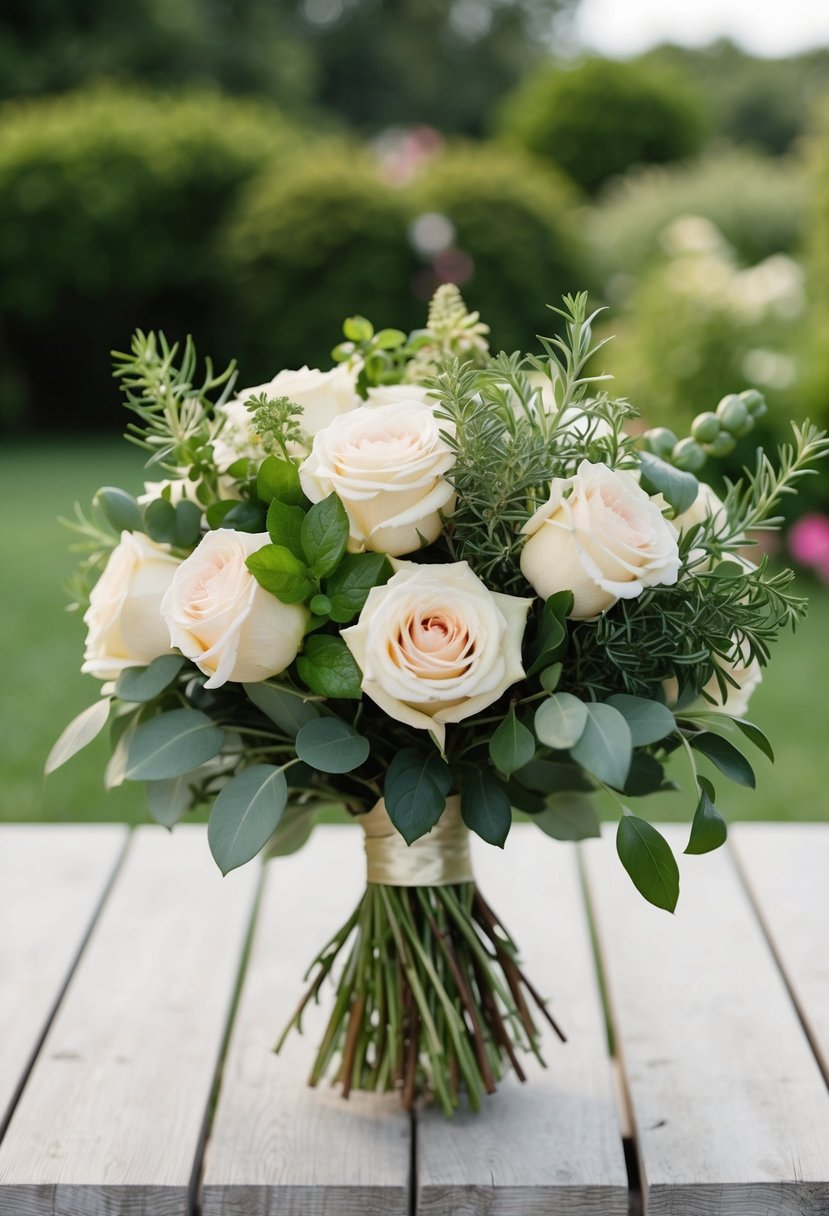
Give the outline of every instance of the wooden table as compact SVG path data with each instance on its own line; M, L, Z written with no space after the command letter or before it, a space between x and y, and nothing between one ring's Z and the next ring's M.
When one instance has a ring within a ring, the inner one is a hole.
M634 893L607 838L581 847L553 843L529 826L513 830L504 855L481 845L475 860L482 884L523 947L528 968L570 1035L568 1044L547 1040L548 1070L531 1069L527 1086L508 1081L480 1115L447 1122L432 1109L408 1118L393 1099L358 1095L345 1104L332 1090L310 1091L304 1083L320 1017L277 1058L268 1050L298 997L302 968L359 897L362 868L360 831L322 827L301 854L219 878L201 828L127 830L117 826L8 826L0 828L0 1212L5 1216L172 1216L202 1212L206 1216L539 1216L543 1213L613 1216L634 1212L687 1216L829 1214L829 825L739 825L719 855L682 858L683 891L676 917L649 907ZM600 985L606 996L615 1055L611 1057ZM682 832L664 829L682 851Z

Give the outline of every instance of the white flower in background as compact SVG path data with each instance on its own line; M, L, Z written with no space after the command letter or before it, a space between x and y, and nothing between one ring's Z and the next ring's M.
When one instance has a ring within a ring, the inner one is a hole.
M160 607L167 626L172 643L209 678L205 686L213 689L227 682L259 682L283 671L295 658L301 645L309 613L303 606L284 604L262 588L245 565L247 557L269 543L268 533L253 534L219 528L206 534L192 554L179 566Z
M197 495L198 482L192 480L183 469L180 476L155 482L150 481L144 482L144 490L142 494L138 495L136 500L140 506L146 506L153 501L166 496L173 506L182 501L190 501L200 505Z
M587 399L581 405L567 407L556 423L559 429L584 438L589 433L592 439L609 436L612 432L612 428L606 420L601 418L597 419L590 412L591 400ZM542 413L554 415L558 412L558 406L555 398L552 379L544 373L530 370L527 374L527 380L535 391L536 406ZM516 401L516 410L521 408Z
M442 423L417 401L402 401L393 404L361 407L340 417L315 435L311 453L300 468L300 481L307 498L316 503L336 491L348 514L350 526L350 548L386 552L394 556L412 553L439 536L443 528L442 515L451 514L456 492L444 476L454 464L454 454L441 434Z
M647 586L676 583L680 564L676 529L664 519L659 504L649 497L631 474L613 470L605 465L582 461L575 476L567 479L553 479L549 500L537 510L521 530L528 536L519 559L523 574L542 598L563 590L572 590L575 600L571 616L577 620L595 616L622 598L636 598Z
M522 641L531 600L490 592L465 562L443 565L396 564L396 572L386 585L372 589L356 624L341 633L362 671L362 690L391 718L416 728L432 731L443 747L446 724L459 722L488 707L525 674L521 662Z
M115 680L125 668L147 665L159 656L172 650L169 633L161 614L161 603L180 564L178 559L171 555L167 546L158 545L143 533L124 531L91 593L89 606L84 616L87 634L82 671L102 680Z
M418 384L401 384L397 385L386 385L369 388L366 404L372 406L384 406L397 404L405 402L414 403L432 409L438 404L437 400L426 387Z
M715 524L715 534L721 533L727 525L723 502L707 483L699 482L699 486L697 496L693 504L685 511L675 517L672 522L675 528L679 531L680 535L696 525L704 523L709 518L713 519Z
M213 443L214 455L218 469L224 470L240 458L262 459L261 440L253 428L252 415L246 404L252 397L265 393L270 398L286 397L303 408L299 426L305 435L312 437L341 414L362 404L356 389L356 376L344 364L325 372L305 366L296 370L282 370L269 382L243 390L235 399L224 404L217 413L225 420Z

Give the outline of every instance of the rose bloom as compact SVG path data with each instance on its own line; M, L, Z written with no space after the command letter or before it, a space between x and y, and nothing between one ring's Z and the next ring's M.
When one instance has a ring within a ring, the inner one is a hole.
M389 717L418 729L430 730L444 746L446 724L459 722L488 707L525 674L521 660L521 644L531 600L488 591L466 562L442 565L396 564L396 572L385 586L372 588L357 623L341 633L363 674L362 689Z
M726 682L726 695L723 701L717 677L713 674L702 690L710 700L703 697L698 698L695 704L698 708L710 709L712 700L715 708L721 708L731 716L742 718L747 714L751 697L762 682L762 670L757 659L748 660L748 651L745 644L738 647L735 643L735 650L732 662L726 663L719 661L717 665L736 681L736 687ZM667 703L671 706L675 706L678 695L678 681L673 677L662 682Z
M361 401L357 393L355 376L346 366L340 365L326 372L304 366L297 370L282 370L269 382L243 390L238 397L220 408L225 422L213 443L214 458L219 469L224 470L241 457L260 459L263 454L260 440L252 425L252 415L246 404L252 397L264 393L270 398L286 397L303 408L299 424L304 434L311 437L331 423L335 417L360 405Z
M271 541L267 533L253 534L219 528L206 534L192 554L180 565L160 607L173 644L209 678L205 687L216 688L227 682L258 682L283 671L295 658L303 639L308 614L304 606L284 604L260 586L245 564L248 557Z
M715 525L715 534L723 531L727 525L727 521L722 501L711 487L706 483L700 481L697 496L693 504L684 512L676 516L672 522L681 535L693 526L704 523L708 518L713 518Z
M430 410L411 400L380 406L363 406L334 420L330 426L316 434L311 453L300 468L300 480L306 496L316 503L336 491L349 516L351 550L371 549L397 556L411 553L436 539L443 530L442 516L451 513L455 497L454 489L444 476L454 464L454 455L441 434L441 424Z
M572 619L592 618L622 598L636 598L647 586L676 583L680 564L676 529L664 519L658 505L648 496L631 474L610 469L605 465L582 461L574 477L553 480L549 500L537 510L521 530L528 536L519 560L523 574L542 598L567 589L575 594Z
M172 651L169 633L160 613L161 602L180 564L169 552L168 547L159 545L142 533L124 531L92 592L84 621L88 628L82 671L102 680L114 680L128 667L145 666L161 655Z
M407 402L415 403L431 409L438 404L437 400L430 390L419 384L399 384L397 385L385 385L369 388L367 396L367 404L371 406L383 406Z

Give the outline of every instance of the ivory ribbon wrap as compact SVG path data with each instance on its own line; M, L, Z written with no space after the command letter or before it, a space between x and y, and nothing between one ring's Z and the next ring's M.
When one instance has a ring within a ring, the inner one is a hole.
M406 887L447 885L473 881L469 843L469 833L461 817L459 796L448 797L443 815L430 832L409 845L391 823L382 798L360 821L365 831L365 847L367 863L367 883Z

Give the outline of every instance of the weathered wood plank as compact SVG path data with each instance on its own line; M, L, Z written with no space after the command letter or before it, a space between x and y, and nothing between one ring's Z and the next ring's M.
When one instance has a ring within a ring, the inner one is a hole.
M765 927L825 1076L829 1082L829 824L758 824L736 824L728 836L759 915Z
M526 1085L509 1076L479 1115L459 1114L450 1124L434 1109L418 1116L417 1143L418 1214L433 1216L541 1216L550 1212L594 1216L628 1213L628 1184L613 1091L605 1025L575 847L547 839L535 827L514 827L504 852L482 845L475 849L475 869L483 891L515 936L531 979L551 1001L551 1008L570 1040L562 1045L552 1032L545 1033L543 1048L548 1070L528 1059Z
M118 825L65 826L24 824L0 826L0 1139L11 1109L125 846L128 830Z
M215 1120L207 1147L203 1189L204 1216L401 1216L408 1211L411 1126L395 1095L353 1094L347 1102L328 1086L311 1091L306 1084L314 1049L323 1032L332 988L326 986L321 1007L307 1010L303 1036L291 1035L278 1058L270 1048L293 1012L304 987L302 975L314 956L351 913L364 885L362 834L357 828L318 828L308 846L300 853L268 863L256 929L223 1074Z
M142 828L134 833L126 859L50 1029L0 1149L0 1212L23 1216L183 1216L258 876L251 866L222 881L209 854L203 827L182 827L172 837L161 828Z
M682 893L675 917L645 904L633 887L615 855L612 837L583 846L616 1035L630 1098L649 1216L816 1216L829 1210L829 1095L764 936L728 852L682 859ZM688 829L663 828L678 855L684 846Z

